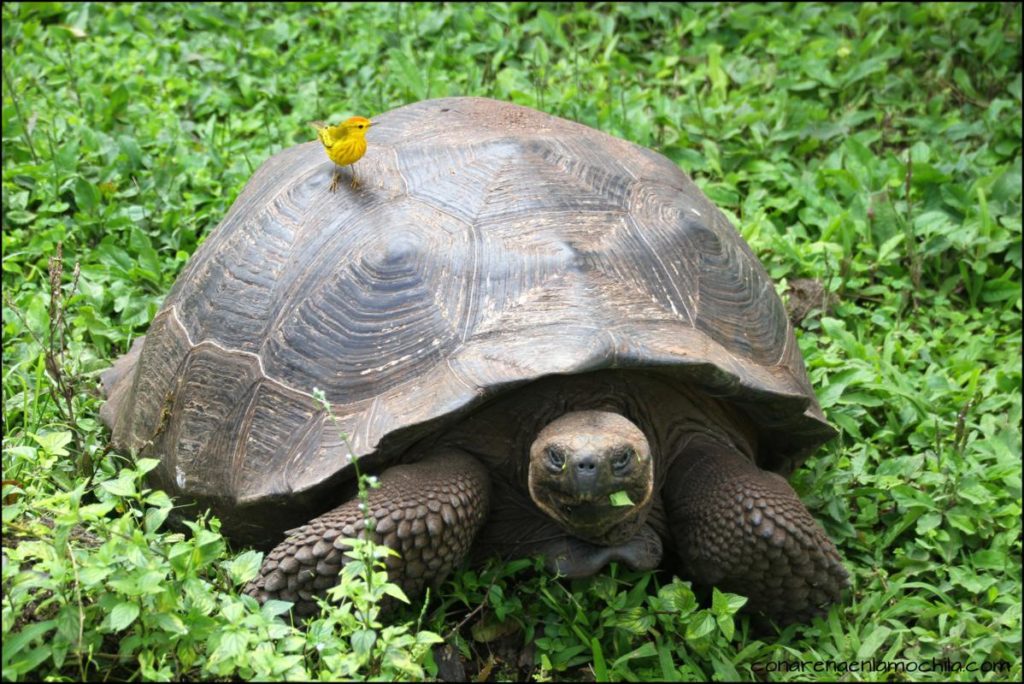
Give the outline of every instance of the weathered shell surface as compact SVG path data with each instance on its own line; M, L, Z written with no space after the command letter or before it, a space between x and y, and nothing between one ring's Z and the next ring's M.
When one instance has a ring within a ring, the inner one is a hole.
M662 368L744 407L764 431L775 435L790 462L831 435L812 393L788 318L767 274L734 228L676 165L657 154L584 126L519 106L478 98L456 98L416 103L376 117L367 154L358 164L359 189L349 189L346 173L338 193L328 193L333 167L316 141L281 151L257 170L221 224L195 253L154 320L104 413L118 445L160 455L159 485L229 510L254 506L293 506L305 491L350 477L342 431L356 454L373 454L386 435L420 433L511 387L548 374L571 374L612 367ZM330 418L312 400L314 387L323 390L333 410Z

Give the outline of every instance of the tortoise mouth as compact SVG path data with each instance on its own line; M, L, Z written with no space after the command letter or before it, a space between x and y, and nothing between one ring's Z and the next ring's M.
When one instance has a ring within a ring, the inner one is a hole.
M647 508L647 500L642 501L639 505L617 506L612 503L609 495L598 496L587 494L577 496L551 492L549 498L541 506L559 525L574 536L602 545L613 545L623 543L633 536L636 530L643 522Z
M569 527L585 526L589 527L597 525L608 527L629 516L636 509L642 507L643 502L637 502L642 505L618 506L612 504L610 493L564 493L564 491L548 490L547 508L557 512L561 521Z
M578 496L552 497L557 511L576 524L582 523L585 525L589 522L593 524L607 521L615 517L615 511L610 504L601 502L594 496L587 494Z
M604 544L609 542L605 539L614 529L644 516L650 504L653 493L650 480L639 478L624 482L607 482L592 488L580 488L573 479L562 480L542 475L532 480L531 493L535 504L573 535Z

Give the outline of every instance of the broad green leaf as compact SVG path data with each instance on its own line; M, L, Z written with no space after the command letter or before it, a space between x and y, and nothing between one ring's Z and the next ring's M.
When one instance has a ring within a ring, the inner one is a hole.
M121 631L129 626L136 620L139 615L140 611L139 605L133 602L122 602L114 607L109 616L108 626L113 632Z
M100 192L92 183L80 177L75 180L74 186L74 196L77 207L84 212L91 212L100 202Z
M8 658L18 653L33 641L43 636L55 627L55 621L52 619L26 625L19 631L9 635L5 635L3 645L4 657Z
M169 613L158 613L153 620L156 625L161 629L172 634L183 635L188 633L189 631L182 619L176 615Z
M611 505L617 507L623 507L635 505L625 490L621 490L612 493L610 496Z
M32 433L31 436L47 454L58 456L66 456L70 453L64 448L74 439L70 431L60 431L58 432L48 432L40 434Z
M377 634L375 630L369 629L360 629L353 633L351 639L353 650L357 655L363 658L368 657L377 639Z
M862 642L855 657L859 660L869 659L873 657L892 632L891 628L881 625L874 625L870 630L867 636Z
M118 478L110 480L106 480L100 483L101 487L112 494L124 497L130 497L136 494L135 480L133 474L129 471L123 471Z
M689 622L686 632L686 640L692 640L707 636L715 630L716 624L715 616L710 611L701 611Z
M735 627L733 617L730 615L715 615L716 622L723 635L727 641L732 641L735 631Z
M262 604L260 608L261 614L268 618L274 617L285 613L292 608L294 604L291 602L272 599Z
M383 592L387 595L392 597L409 605L410 601L403 589L394 583L388 582L382 586Z
M263 559L264 554L254 550L249 550L240 554L230 562L228 569L232 580L237 585L241 585L256 577Z
M151 533L155 532L162 526L170 512L172 508L166 507L161 508L147 508L145 513L144 522L144 527L147 533Z

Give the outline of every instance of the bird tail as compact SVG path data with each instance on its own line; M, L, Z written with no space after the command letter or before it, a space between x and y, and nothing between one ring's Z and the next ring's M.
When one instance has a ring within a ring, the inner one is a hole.
M325 122L318 120L309 122L309 125L316 129L318 139L326 146L328 146L328 142L325 140L325 136L326 130L328 126Z

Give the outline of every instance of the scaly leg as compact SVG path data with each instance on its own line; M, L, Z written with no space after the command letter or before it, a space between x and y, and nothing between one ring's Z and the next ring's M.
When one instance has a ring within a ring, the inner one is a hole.
M676 547L684 564L681 576L749 597L751 607L783 622L806 622L838 600L849 579L836 548L783 477L760 469L740 453L708 437L695 436L671 466L664 489L666 512Z
M489 473L475 458L459 450L448 449L435 452L421 462L391 467L380 476L380 488L371 490L369 498L371 516L375 521L374 541L382 543L399 552L400 557L387 560L389 578L400 585L409 597L420 594L426 587L438 585L465 557L487 514L490 494ZM350 547L340 542L344 538L365 538L365 520L356 498L294 530L265 558L258 577L246 584L244 592L263 602L270 599L293 601L297 615L309 615L316 611L315 597L339 582L339 570L347 560L342 554Z

